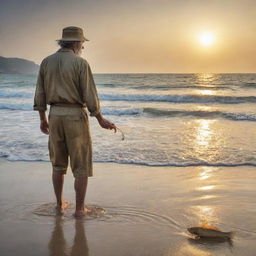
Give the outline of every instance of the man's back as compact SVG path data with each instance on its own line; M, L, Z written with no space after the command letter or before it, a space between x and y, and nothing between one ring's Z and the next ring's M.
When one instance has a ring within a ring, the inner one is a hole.
M92 116L100 112L99 102L96 88L90 67L86 60L78 56L68 49L59 49L57 52L45 58L41 63L37 83L35 98L34 110L46 110L46 105L69 104L74 104L83 106L87 106Z
M43 60L41 65L40 74L43 78L47 104L65 103L76 104L82 104L82 98L80 84L80 76L81 72L85 72L86 62L85 60L68 50L60 49L55 53L47 57Z

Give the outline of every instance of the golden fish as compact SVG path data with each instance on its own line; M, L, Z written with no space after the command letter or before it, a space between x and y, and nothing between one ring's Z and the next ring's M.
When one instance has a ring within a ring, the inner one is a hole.
M192 227L187 229L190 233L195 235L201 238L219 238L228 239L232 239L235 233L233 232L223 232L214 227Z

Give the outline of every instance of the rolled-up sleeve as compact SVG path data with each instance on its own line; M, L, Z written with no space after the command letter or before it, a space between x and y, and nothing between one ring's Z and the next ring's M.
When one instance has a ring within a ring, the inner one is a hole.
M47 109L46 101L46 97L44 85L44 76L43 65L43 61L40 66L40 67L37 80L35 92L34 98L34 102L33 109L37 111L46 111Z
M80 86L82 93L82 98L83 102L87 107L90 113L90 116L95 116L101 112L100 108L100 104L96 87L90 67L86 60L84 60L81 68L80 77Z

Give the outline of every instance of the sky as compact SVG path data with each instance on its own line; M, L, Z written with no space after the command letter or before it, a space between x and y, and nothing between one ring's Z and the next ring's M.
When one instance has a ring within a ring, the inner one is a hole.
M85 43L85 49L82 56L89 62L94 73L256 73L256 0L131 0L127 1L119 0L0 0L0 56L24 58L40 64L43 58L57 51L59 47L55 40L61 38L62 29L67 26L75 26L82 27L86 37L91 40ZM208 44L199 40L204 34L208 34Z

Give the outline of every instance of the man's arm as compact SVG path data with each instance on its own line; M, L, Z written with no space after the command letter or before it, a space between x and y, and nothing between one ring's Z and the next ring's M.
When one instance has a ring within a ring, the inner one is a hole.
M85 61L82 69L81 76L81 86L83 94L83 100L86 104L91 116L95 116L97 119L101 127L106 129L110 129L110 130L114 129L116 133L116 128L115 124L109 121L102 116L100 109L100 104L96 87L91 70L89 64Z
M38 74L36 86L34 98L34 104L33 109L37 111L45 111L47 110L46 103L46 97L44 85L44 61L41 62L39 72Z
M36 87L34 99L34 104L33 109L37 111L39 111L40 121L40 128L43 133L48 134L49 134L49 130L48 123L45 112L47 110L46 103L46 98L44 84L44 78L43 65L43 61L40 66L39 72L38 75Z

